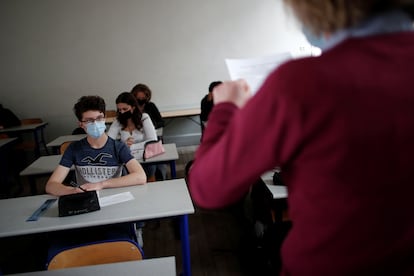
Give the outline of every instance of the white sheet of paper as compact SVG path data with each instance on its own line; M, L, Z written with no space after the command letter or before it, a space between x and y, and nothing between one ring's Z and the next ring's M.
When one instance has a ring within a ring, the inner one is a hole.
M100 197L99 198L99 203L101 207L105 207L111 205L135 199L131 192L124 192L122 193L116 194L108 196Z
M144 149L133 149L135 150L131 150L131 154L133 155L135 159L139 160L143 159L143 157Z
M268 56L255 58L241 59L227 59L225 60L230 76L231 80L245 79L249 85L252 93L255 94L262 84L265 79L269 74L272 71L281 64L288 60L292 58L291 54L288 52Z

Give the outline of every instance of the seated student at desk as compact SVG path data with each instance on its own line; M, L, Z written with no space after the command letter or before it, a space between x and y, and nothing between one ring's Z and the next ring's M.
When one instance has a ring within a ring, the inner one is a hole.
M131 91L132 94L136 97L140 111L143 113L147 113L150 117L156 129L163 127L164 127L164 121L157 107L151 100L152 93L150 89L147 85L139 83L140 84L135 85Z
M203 132L208 120L208 117L214 105L213 98L213 94L212 92L214 88L222 83L222 81L215 81L210 83L208 90L208 94L204 96L202 100L200 105L201 107L200 120L202 131Z
M146 176L144 170L136 159L132 156L130 151L126 145L109 137L105 132L105 102L100 96L85 96L80 98L74 107L74 111L79 121L79 126L83 128L87 133L87 137L78 141L71 143L63 155L59 165L55 170L49 179L46 185L46 192L56 196L83 192L83 190L99 190L105 188L110 188L142 184L146 183ZM75 166L76 179L77 183L83 189L64 185L63 182L68 174L72 165ZM123 165L124 163L128 171L127 175L121 176Z
M21 122L17 116L9 109L2 107L4 106L0 104L0 129L17 126L21 125Z
M152 140L157 140L156 132L153 124L148 114L146 113L141 113L135 98L130 92L123 92L116 98L116 104L118 111L117 117L111 125L108 131L108 136L114 139L119 139L127 145L130 149L132 154L138 159L142 158L142 154L144 149L145 143ZM156 165L143 165L149 182L155 181L155 173Z
M143 113L147 113L150 117L156 129L163 128L165 124L161 114L158 109L156 105L151 101L152 93L151 89L145 84L139 83L132 88L131 93L136 97L140 111ZM156 167L161 175L161 179L157 180L166 180L167 166L164 164L157 164Z
M105 133L105 102L100 96L82 96L74 106L74 111L79 122L79 126L86 131L87 137L71 143L64 153L58 166L49 179L46 185L46 192L53 195L58 196L69 194L80 193L91 190L100 190L106 188L112 188L126 186L137 185L146 183L146 175L140 163L132 156L130 151L124 143L114 140ZM136 238L141 245L142 243L142 232L137 231L131 235L131 224L121 224L117 225L105 226L88 229L70 230L50 235L52 248L57 247L57 248L79 244L91 241L102 240L117 236L127 236ZM72 165L75 165L76 182L78 187L65 186L63 183L69 172ZM128 175L122 175L124 163L128 171ZM67 240L67 235L73 236L72 239Z

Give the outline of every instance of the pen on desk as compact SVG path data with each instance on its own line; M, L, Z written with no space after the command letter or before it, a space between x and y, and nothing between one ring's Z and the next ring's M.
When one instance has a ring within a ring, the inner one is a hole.
M87 192L87 190L86 190L79 185L73 181L70 182L70 183L73 187L78 188L85 192Z

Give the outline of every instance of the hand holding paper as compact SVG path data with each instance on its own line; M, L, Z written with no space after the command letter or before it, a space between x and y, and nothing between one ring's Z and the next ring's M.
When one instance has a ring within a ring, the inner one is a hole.
M291 58L291 54L287 52L283 53L277 54L270 56L256 58L242 59L225 59L229 73L232 80L243 79L247 82L250 87L253 94L255 94L271 71L272 71L278 66Z
M235 81L230 81L224 82L213 90L214 98L214 103L217 104L223 102L230 102L236 104L240 108L244 106L244 104L248 101L251 96L250 88L246 81L242 79Z

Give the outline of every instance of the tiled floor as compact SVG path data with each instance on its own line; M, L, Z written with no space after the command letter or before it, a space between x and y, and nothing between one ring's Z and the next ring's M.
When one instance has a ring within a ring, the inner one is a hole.
M197 149L198 146L194 145L195 146L188 146L176 148L179 154L179 160L178 160L176 165L177 173L177 177L184 177L184 173L185 167L189 161L193 160L194 158L194 154Z

